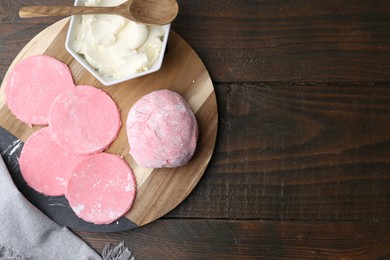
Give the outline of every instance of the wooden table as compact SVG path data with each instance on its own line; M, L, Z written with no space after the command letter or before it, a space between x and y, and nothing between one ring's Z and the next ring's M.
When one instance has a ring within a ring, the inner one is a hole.
M335 258L341 259L390 259L390 0L320 0L316 1L270 0L248 1L229 0L223 1L179 1L180 13L171 28L184 38L201 57L213 80L218 102L219 128L215 151L210 164L199 184L185 201L161 219L138 229L117 233L92 233L72 230L99 253L107 242L116 243L124 240L138 259L250 259L258 258L313 259ZM18 10L22 5L45 4L72 4L72 0L1 0L0 5L0 77L2 81L11 62L28 41L43 29L59 19L53 18L19 19Z

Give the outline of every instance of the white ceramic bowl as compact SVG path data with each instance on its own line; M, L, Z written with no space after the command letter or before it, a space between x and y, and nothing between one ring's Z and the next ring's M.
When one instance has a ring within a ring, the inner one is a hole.
M159 57L156 61L148 70L133 74L125 77L119 78L108 77L102 75L94 68L87 62L83 55L80 54L73 50L72 46L76 36L77 31L77 27L81 20L82 16L80 15L72 15L66 39L65 47L68 52L86 69L97 79L105 86L109 86L120 83L125 81L143 76L157 71L161 68L164 56L169 34L171 24L164 25L162 28L164 32L164 36L162 46ZM75 5L84 5L85 0L75 0Z

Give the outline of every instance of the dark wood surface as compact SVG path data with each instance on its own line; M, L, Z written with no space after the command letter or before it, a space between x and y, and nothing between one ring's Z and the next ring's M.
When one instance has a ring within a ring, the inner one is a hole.
M190 44L203 60L213 80L217 96L219 116L219 129L214 156L201 181L187 199L162 219L144 227L126 232L96 234L73 230L97 251L101 251L106 242L117 243L123 239L139 259L275 259L390 259L390 1L386 0L317 0L204 1L179 0L179 17L172 23L172 28ZM43 4L72 4L70 0L2 0L0 4L0 80L17 54L32 37L58 19L52 18L19 19L17 12L22 5Z

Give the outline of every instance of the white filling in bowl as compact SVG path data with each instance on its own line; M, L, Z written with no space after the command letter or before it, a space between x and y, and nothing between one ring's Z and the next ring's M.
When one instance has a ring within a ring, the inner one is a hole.
M158 25L148 25L137 23L116 15L74 15L72 17L66 41L66 50L91 73L103 84L107 86L119 83L134 78L149 74L160 69L162 63L170 28L170 24L162 26ZM76 0L74 5L99 6L110 6L119 5L127 0Z

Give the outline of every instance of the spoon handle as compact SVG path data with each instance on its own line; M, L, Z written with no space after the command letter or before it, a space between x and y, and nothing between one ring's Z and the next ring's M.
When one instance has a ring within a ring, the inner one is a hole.
M19 11L19 16L22 18L36 17L57 16L67 16L77 14L105 14L116 13L114 7L101 7L69 6L24 6Z

